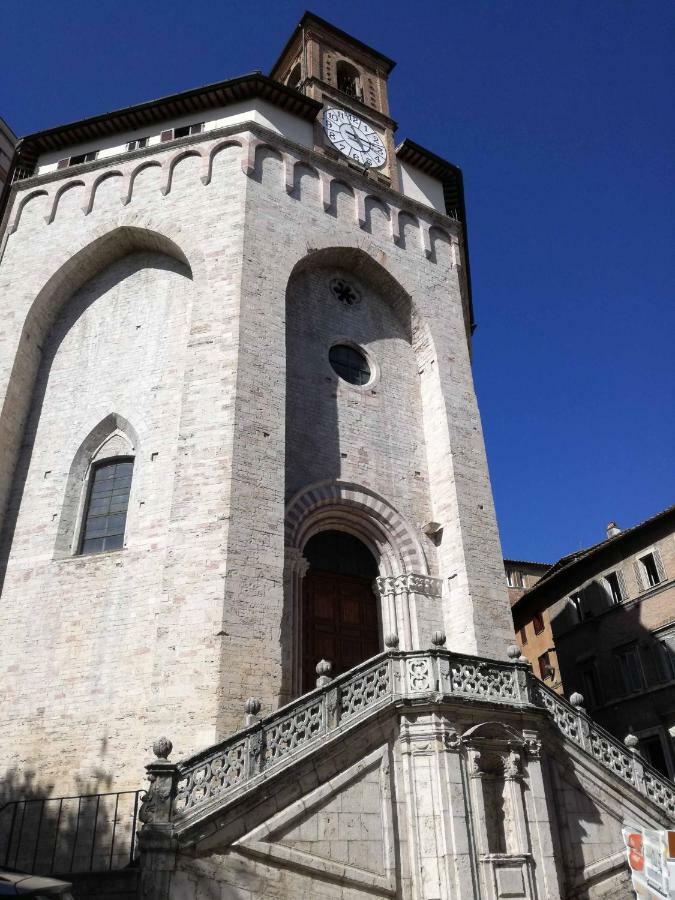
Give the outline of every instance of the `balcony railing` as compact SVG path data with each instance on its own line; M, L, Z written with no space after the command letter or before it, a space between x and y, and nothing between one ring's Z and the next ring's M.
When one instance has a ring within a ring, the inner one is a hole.
M592 720L578 702L576 707L535 679L528 663L517 661L503 663L437 649L413 652L388 651L335 679L319 679L322 686L264 718L256 720L230 738L175 765L170 818L174 821L188 820L254 786L288 764L392 704L409 700L441 702L457 699L510 705L539 707L547 711L556 729L601 765L649 799L675 820L675 785L643 760L635 747L627 747Z

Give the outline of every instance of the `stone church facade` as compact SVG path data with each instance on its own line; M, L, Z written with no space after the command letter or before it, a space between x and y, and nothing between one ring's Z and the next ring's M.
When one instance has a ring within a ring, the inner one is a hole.
M393 61L307 13L269 76L251 75L22 139L2 228L0 368L0 473L4 707L0 751L9 778L53 796L137 789L153 743L156 756L140 815L140 896L156 898L452 898L630 896L622 828L665 827L675 814L673 785L595 725L585 712L539 685L515 647L471 366L472 313L461 172L408 139L396 147L386 89Z

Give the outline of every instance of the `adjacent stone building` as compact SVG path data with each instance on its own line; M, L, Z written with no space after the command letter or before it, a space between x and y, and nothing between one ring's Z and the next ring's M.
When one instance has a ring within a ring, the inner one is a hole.
M675 509L671 507L640 524L622 531L613 521L608 526L606 540L584 550L562 557L537 583L522 594L513 607L515 627L536 630L535 622L547 621L566 695L579 691L593 717L620 739L634 732L642 754L658 769L672 777L675 773Z
M523 655L532 662L536 676L543 680L556 692L563 694L564 690L554 641L549 609L543 604L535 610L526 610L525 606L519 603L521 597L534 587L552 566L548 564L506 559L505 564L506 579L514 624L516 643Z
M513 629L470 361L473 319L462 179L459 169L409 139L396 144L387 93L392 60L311 14L304 15L269 76L248 75L23 138L2 225L0 289L4 298L0 334L3 702L0 741L7 805L0 810L5 860L57 872L102 872L135 862L144 898L463 898L600 896L628 889L623 830L665 826L675 815L674 786L535 677L513 642ZM154 752L148 789L137 808L142 766ZM101 883L80 887L80 896L102 896ZM136 804L122 815L118 798L131 794Z

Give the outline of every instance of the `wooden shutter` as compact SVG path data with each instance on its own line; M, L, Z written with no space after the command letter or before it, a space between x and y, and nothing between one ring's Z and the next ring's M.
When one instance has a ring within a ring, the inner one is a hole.
M161 132L160 141L163 142L169 141L173 139L173 135L174 133L173 129L169 129Z
M57 162L57 169L63 169L69 167L70 157L62 159Z
M616 572L620 591L621 595L621 599L625 601L629 596L625 579L622 569L617 569Z
M657 549L654 549L653 556L659 577L659 581L661 582L666 580L666 576L660 553Z
M633 563L636 578L638 589L641 592L645 590L645 582L644 578L641 564L638 559L635 559Z

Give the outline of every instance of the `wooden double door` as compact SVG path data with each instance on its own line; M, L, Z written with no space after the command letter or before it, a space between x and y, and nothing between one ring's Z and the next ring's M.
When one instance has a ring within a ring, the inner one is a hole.
M378 653L380 649L377 603L372 587L372 578L310 568L303 582L303 654L302 669L303 693L314 688L317 676L315 671L317 663L322 659L329 660L333 665L332 676L336 676Z

